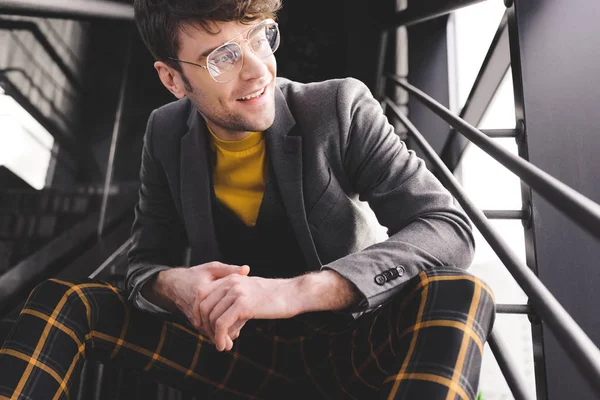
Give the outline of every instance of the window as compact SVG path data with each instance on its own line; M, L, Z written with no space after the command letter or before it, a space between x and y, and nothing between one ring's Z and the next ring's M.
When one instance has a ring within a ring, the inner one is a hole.
M0 166L5 166L19 177L38 190L44 188L51 159L54 142L53 136L10 96L0 87Z
M464 105L505 10L502 0L490 0L457 11L454 15L454 54L455 65L456 91L454 99L459 111ZM476 146L469 144L455 172L469 196L481 210L521 210L520 180L513 174ZM480 233L476 230L476 254L470 272L480 277L490 285L498 303L523 304L528 300L526 296ZM496 318L495 327L504 341L508 343L509 354L527 383L531 395L535 398L535 381L530 323L527 316L502 314ZM482 129L510 129L515 127L515 114L512 75L509 69L497 90L478 127ZM504 399L513 397L490 349L486 345L479 388L485 400ZM491 224L522 262L525 263L525 248L523 227L520 220L492 220ZM505 138L493 140L512 153L517 155L517 146L514 139Z

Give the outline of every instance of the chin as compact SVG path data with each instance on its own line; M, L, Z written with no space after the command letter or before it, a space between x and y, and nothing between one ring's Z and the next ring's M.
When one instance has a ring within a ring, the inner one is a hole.
M252 132L253 131L264 131L271 127L274 121L274 112L265 115L265 116L259 120L255 120L254 123L250 123L249 125L253 126Z

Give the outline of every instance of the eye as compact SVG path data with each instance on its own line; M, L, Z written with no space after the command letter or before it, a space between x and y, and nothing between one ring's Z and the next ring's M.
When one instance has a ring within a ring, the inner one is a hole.
M219 49L213 53L210 58L209 62L215 65L220 68L230 68L232 64L237 62L241 55L239 49L231 45Z
M231 59L231 55L227 54L222 54L224 55L220 55L219 58L215 61L218 63L225 63L230 61Z

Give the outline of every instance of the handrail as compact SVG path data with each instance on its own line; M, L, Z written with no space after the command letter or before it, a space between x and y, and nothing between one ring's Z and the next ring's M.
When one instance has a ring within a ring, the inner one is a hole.
M457 116L434 99L404 80L391 74L386 74L387 78L405 89L419 99L431 110L451 125L476 145L507 168L559 210L576 222L587 231L600 240L600 206L596 203L527 161L510 153L501 147L479 130Z
M0 0L0 13L6 14L54 18L77 19L112 19L133 21L134 16L133 7L130 5L107 0L99 1L73 0Z
M123 254L128 251L133 243L133 239L134 238L130 237L101 264L97 269L92 272L89 276L90 279L94 279L107 268L111 266L115 259Z
M510 360L506 346L494 328L488 338L488 343L511 391L516 400L526 400L531 398L527 393L526 387L523 381L513 368L514 363Z
M438 177L459 202L467 214L517 282L528 296L536 312L548 325L577 366L597 393L600 393L600 351L586 334L532 271L526 265L522 264L514 253L495 231L484 215L468 197L456 179L441 159L416 128L391 100L386 98L387 106L406 127L408 131L420 146L426 155L439 171Z

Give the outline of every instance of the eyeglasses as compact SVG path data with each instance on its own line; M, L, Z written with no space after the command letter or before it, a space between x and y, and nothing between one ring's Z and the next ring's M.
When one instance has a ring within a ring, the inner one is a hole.
M241 47L241 43L234 42L238 37L242 36L242 42L246 41L254 54L261 58L265 58L273 54L278 48L280 41L280 37L278 25L273 19L267 19L241 33L234 38L213 50L206 58L206 65L198 64L169 57L169 59L183 63L197 66L207 70L212 78L217 82L224 83L233 80L241 70L243 65L243 52ZM243 38L246 33L246 39Z

